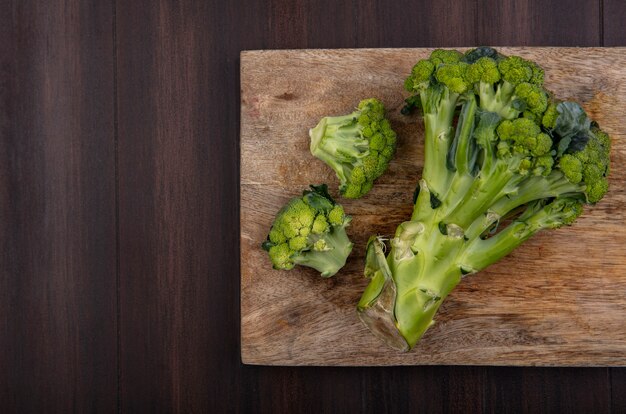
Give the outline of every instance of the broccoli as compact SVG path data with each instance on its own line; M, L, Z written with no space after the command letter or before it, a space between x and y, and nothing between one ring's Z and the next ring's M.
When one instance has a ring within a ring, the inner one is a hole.
M318 186L311 185L311 190L305 190L302 197L292 199L277 213L266 241L262 244L262 248L267 251L275 269L290 270L297 264L313 268L320 272L322 277L329 277L334 275L344 266L353 246L346 233L346 229L352 218L346 215L343 208L332 199L325 184Z
M354 199L361 197L369 192L375 180L383 174L395 152L396 144L396 135L385 116L385 109L382 103L375 98L361 100L356 111L347 115L323 118L309 133L311 139L310 150L313 155L324 162L334 170L340 182L339 190L343 197Z
M380 237L371 237L367 246L365 276L371 279L357 307L361 319L372 332L397 349L409 351L434 322L433 317L444 299L465 275L477 272L501 259L527 239L543 229L553 229L572 224L582 212L583 205L597 203L608 190L610 139L576 102L560 102L543 88L543 70L534 63L517 56L507 57L490 48L478 48L464 54L451 50L435 50L428 59L418 61L404 85L413 95L406 104L422 107L425 128L425 163L416 193L412 218L398 227L388 250Z

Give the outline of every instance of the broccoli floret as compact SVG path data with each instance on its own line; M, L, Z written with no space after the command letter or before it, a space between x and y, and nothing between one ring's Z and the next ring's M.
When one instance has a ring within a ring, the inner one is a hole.
M320 272L322 277L329 277L334 275L344 266L353 246L346 233L346 229L352 218L346 215L341 205L335 203L329 194L327 186L323 184L319 186L311 186L311 190L304 191L302 197L292 199L278 212L270 230L267 239L261 246L269 253L274 269L290 270L297 264L314 268Z
M460 62L463 57L463 54L456 50L452 50L436 49L431 53L430 60L436 67L440 64L451 64Z
M446 187L451 176L444 173L441 168L445 163L448 156L447 151L453 140L456 146L465 144L453 136L453 130L451 126L457 106L461 104L471 85L467 78L467 72L471 65L464 61L464 56L459 51L438 49L433 51L428 59L418 61L405 81L405 89L416 95L406 101L410 104L419 97L419 105L423 111L424 118L430 120L426 124L426 135L425 150L428 154L425 158L424 171L432 171L432 176L439 178L430 183L432 192L436 195ZM473 102L468 105L476 104Z
M527 61L520 57L516 56L511 56L499 62L498 66L503 75L504 80L514 85L529 81L533 77L533 72L532 68Z
M396 144L396 134L392 129L389 121L385 117L385 110L383 104L375 98L360 101L356 111L348 115L324 118L309 133L311 139L310 150L313 155L324 162L334 170L340 182L339 191L345 198L359 198L366 194L373 187L373 182L385 172L395 152Z
M546 109L548 102L548 97L546 92L541 87L531 83L519 83L515 89L515 96L525 103L526 107L525 109L536 116L542 116Z
M572 224L582 213L584 205L598 202L607 192L610 157L610 137L588 118L584 110L577 103L556 101L543 88L543 70L535 63L516 56L505 57L492 48L482 47L465 53L435 51L430 58L416 63L404 86L415 95L406 100L410 104L419 96L424 122L424 165L410 220L401 224L387 247L381 238L372 237L367 245L365 276L371 279L358 305L359 316L370 329L392 346L405 351L411 349L430 326L441 303L464 275L477 272L501 259L537 232Z
M573 183L583 183L586 187L585 191L586 201L590 203L596 203L602 198L608 189L608 182L607 177L609 172L610 156L610 139L606 133L593 124L581 107L576 102L561 102L556 107L557 117L554 123L554 127L549 131L558 142L559 168L568 180Z
M548 94L542 87L544 74L543 70L535 63L516 56L507 57L490 48L479 48L466 54L466 60L469 64L466 73L466 80L474 86L474 90L479 99L479 105L482 110L498 113L502 117L506 119L515 119L522 113L527 117L533 119L540 117L544 112L548 103Z
M542 126L547 129L553 129L556 124L556 120L559 114L557 110L557 106L558 102L550 102L547 108L542 117Z
M502 121L497 128L497 133L500 140L497 147L499 155L503 158L511 158L508 162L510 168L521 175L525 175L532 171L538 172L544 175L550 172L547 168L549 163L544 156L550 152L553 143L551 138L547 134L542 133L540 127L534 122L527 118L518 118L512 121L508 120ZM540 170L536 169L539 165L545 167Z
M501 77L497 62L492 58L486 57L482 57L467 67L466 75L468 82L475 84L480 82L492 85L500 81Z
M444 63L439 65L436 70L436 77L437 81L444 85L451 91L458 94L464 93L470 85L465 78L466 71L468 65L463 62L456 62L454 63Z

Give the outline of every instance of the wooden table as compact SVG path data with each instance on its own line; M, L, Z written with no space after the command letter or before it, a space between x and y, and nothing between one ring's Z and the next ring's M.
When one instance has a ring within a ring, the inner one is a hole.
M497 0L417 2L329 1L164 2L146 1L51 1L1 0L0 7L0 403L3 412L224 412L228 411L293 412L611 412L626 412L626 369L609 368L403 367L389 368L299 368L244 366L239 361L239 52L246 49L500 45L612 46L626 44L626 5L622 0L579 1L521 1L508 6Z

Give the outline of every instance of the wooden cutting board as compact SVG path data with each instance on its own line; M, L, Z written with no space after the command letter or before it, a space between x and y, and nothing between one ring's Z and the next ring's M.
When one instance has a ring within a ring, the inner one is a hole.
M241 54L241 352L243 363L275 365L407 365L430 364L603 366L626 366L626 48L499 48L503 53L519 55L540 62L546 72L546 85L559 99L576 99L613 138L610 192L600 204L587 210L574 226L539 234L502 261L477 274L464 279L442 305L435 324L410 353L399 353L387 347L370 333L357 319L355 306L367 282L362 275L364 244L371 234L392 235L396 226L410 216L413 190L419 178L423 161L423 132L419 115L404 117L399 112L404 100L403 81L416 61L429 55L431 49L286 50L282 51L246 51ZM321 279L313 270L299 267L290 272L273 270L266 253L260 248L276 212L290 198L298 195L312 183L328 183L335 196L338 182L332 171L310 154L308 132L323 116L349 113L362 98L374 96L384 101L399 139L397 155L386 175L379 179L370 194L359 200L339 200L354 218L348 232L356 245L346 267L332 279Z

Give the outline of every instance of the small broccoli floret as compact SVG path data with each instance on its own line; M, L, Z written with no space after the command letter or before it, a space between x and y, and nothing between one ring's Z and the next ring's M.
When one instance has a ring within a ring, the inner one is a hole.
M557 104L555 110L558 114L554 122L554 127L548 131L558 143L559 168L571 183L583 183L586 187L585 197L588 203L595 203L601 199L608 189L608 182L607 177L609 172L610 156L610 139L608 135L592 123L580 105L574 102L562 102Z
M518 84L531 81L534 75L533 70L536 65L534 65L522 58L517 56L511 56L499 62L498 67L504 80L513 85L518 85Z
M586 193L587 201L591 203L595 203L601 199L608 189L608 182L607 178L608 172L610 146L605 146L605 143L596 135L605 134L599 130L595 132L590 131L587 143L582 149L566 153L559 159L559 168L568 179L573 183L583 182L586 186Z
M467 67L466 74L467 81L471 83L478 83L480 82L492 85L500 81L501 77L497 62L493 59L488 57L482 57Z
M456 63L460 62L463 57L463 54L455 50L451 50L437 49L432 52L430 57L430 61L436 66L443 63L446 64Z
M410 92L414 92L424 88L428 86L430 82L434 72L435 68L435 64L429 60L420 60L412 69L411 76L407 77L405 81L405 89Z
M418 61L412 69L411 74L405 81L405 89L410 92L417 92L425 90L435 83L440 82L452 86L454 89L459 90L466 88L466 81L464 80L467 63L462 62L463 55L454 50L435 49L431 54L429 58Z
M474 89L479 98L479 105L482 110L496 113L505 119L516 119L520 114L533 120L540 119L546 109L548 102L548 93L542 88L543 80L543 70L534 63L515 56L507 57L494 53L488 53L472 62L468 67L465 75L467 82L474 85ZM473 52L468 52L467 56L471 56Z
M467 80L467 70L471 66L466 60L464 55L457 51L437 49L432 52L429 58L418 61L413 68L410 75L405 81L405 88L416 95L407 99L407 106L403 109L403 113L409 113L412 108L419 106L423 111L426 122L426 128L425 151L429 154L425 159L424 171L432 171L432 176L439 178L430 183L433 193L438 193L444 190L451 176L445 170L445 161L448 156L448 148L453 141L462 147L467 143L466 134L471 131L465 131L464 135L457 138L453 137L451 125L457 106L461 104L473 84ZM468 102L468 106L473 106L476 102Z
M557 110L557 106L558 102L551 102L544 113L542 119L542 124L544 128L551 129L555 128L557 118L559 114Z
M544 70L534 62L530 61L528 61L531 67L532 71L532 75L529 81L531 83L539 86L543 85L544 79Z
M573 183L581 183L583 175L582 174L583 167L581 161L576 157L570 154L565 154L560 158L559 163L559 168L563 173L568 180Z
M340 181L339 189L342 195L347 198L359 198L366 194L372 188L373 182L385 172L391 159L395 153L396 143L396 134L392 129L390 123L385 117L385 110L383 104L376 99L372 98L360 102L356 111L348 115L333 117L325 117L309 133L311 139L310 148L312 154L332 168Z
M459 94L464 93L470 85L466 80L465 75L468 65L463 62L457 62L455 63L443 63L438 66L436 72L436 79L442 84L448 87L450 91Z
M329 277L334 275L344 266L353 246L348 237L345 229L351 221L351 217L346 215L342 207L334 201L328 193L327 185L323 184L319 186L311 186L311 190L304 191L302 197L291 199L278 213L273 223L266 241L261 246L267 251L275 269L290 270L297 264L314 268L320 272L322 277Z
M512 121L508 120L502 121L496 130L501 141L498 144L498 154L503 157L508 157L512 159L510 162L510 168L523 175L527 174L530 171L540 174L546 174L549 170L552 164L546 157L542 157L550 152L552 145L552 139L546 134L541 132L539 125L527 118L518 118Z
M515 95L526 105L526 109L534 115L537 116L542 116L547 107L548 101L548 97L546 92L541 87L531 83L521 83L516 86L515 91Z

